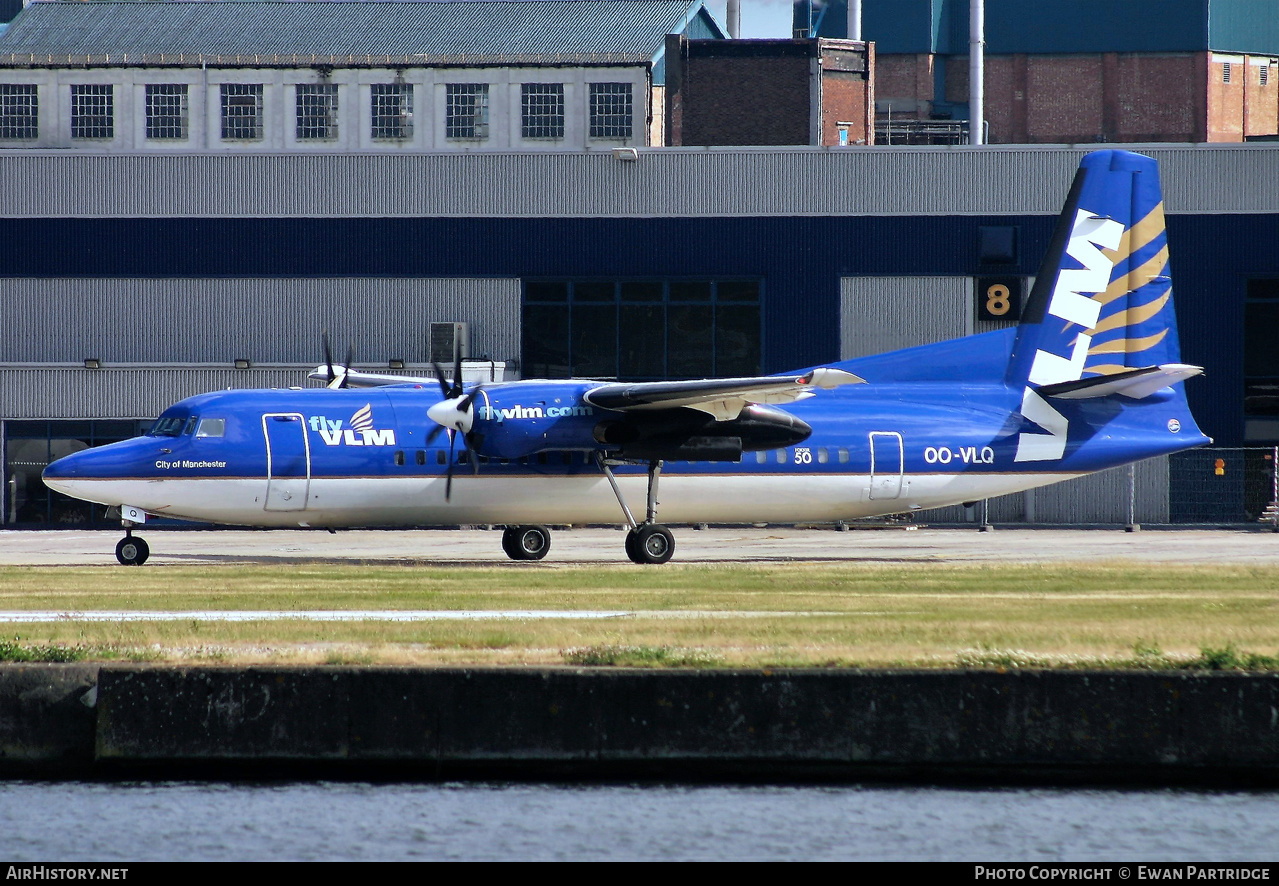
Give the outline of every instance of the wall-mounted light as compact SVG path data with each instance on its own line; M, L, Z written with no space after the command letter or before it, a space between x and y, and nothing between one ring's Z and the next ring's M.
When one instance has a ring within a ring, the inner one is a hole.
M388 361L389 368L393 370L403 370L405 367L405 361L402 359L393 358Z
M617 160L622 161L633 162L638 159L638 152L636 148L630 147L617 147L612 149L613 157Z
M247 359L234 359L234 368L237 370L246 370L251 368L251 362Z
M83 362L84 368L94 370L101 368L101 361L97 358L85 358Z

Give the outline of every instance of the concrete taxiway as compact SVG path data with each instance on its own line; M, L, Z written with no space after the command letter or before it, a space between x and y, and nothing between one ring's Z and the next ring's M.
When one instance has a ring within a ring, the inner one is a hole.
M935 563L1140 561L1170 563L1223 563L1279 565L1279 534L1261 529L1146 529L1135 533L1117 529L1003 529L983 533L974 528L853 528L846 532L788 527L676 529L675 564L747 562L928 562ZM501 531L478 529L441 530L271 531L143 529L139 532L150 544L151 556L144 569L175 565L244 563L387 562L533 568L582 563L626 563L621 530L606 528L554 529L548 558L535 564L511 562L501 551ZM117 565L113 553L120 531L0 531L0 566Z

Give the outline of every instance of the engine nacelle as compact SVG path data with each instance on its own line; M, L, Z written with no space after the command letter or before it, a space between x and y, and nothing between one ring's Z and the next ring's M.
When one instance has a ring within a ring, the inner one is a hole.
M604 420L595 426L593 434L596 443L619 457L647 460L738 461L743 452L785 448L799 443L811 436L812 428L806 423L783 410L761 405L746 407L737 418L729 421L717 421L709 415L690 409L667 410L660 413L637 411L624 414L621 418Z
M615 457L649 460L738 461L743 452L783 448L803 442L813 432L808 424L781 409L760 405L746 406L735 420L719 421L705 413L690 408L614 411L587 404L581 395L595 383L571 382L549 382L533 384L485 386L474 402L475 413L470 439L472 448L480 455L501 458L517 458L551 450L599 450Z

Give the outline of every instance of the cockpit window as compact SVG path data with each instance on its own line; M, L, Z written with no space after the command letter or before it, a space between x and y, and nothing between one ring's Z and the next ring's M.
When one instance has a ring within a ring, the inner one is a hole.
M183 434L187 436L191 435L195 429L198 421L198 416L191 416L187 421Z
M225 426L226 420L223 418L205 418L200 421L196 431L196 437L223 437L225 434Z
M187 421L187 416L179 416L175 417L162 417L155 422L149 431L147 435L162 437L176 437L182 434Z

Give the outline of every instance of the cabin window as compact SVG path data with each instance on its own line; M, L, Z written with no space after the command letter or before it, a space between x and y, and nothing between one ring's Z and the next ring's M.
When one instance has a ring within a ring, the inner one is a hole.
M829 453L827 448L823 447L819 447L817 453L817 459L818 463L825 464L829 462Z
M426 464L426 454L424 450L417 450L415 454L415 461L417 465L421 466Z
M442 449L436 451L436 463L442 466L447 464L447 456L444 450Z
M758 464L763 464L767 462L768 454L766 451L760 450L755 453L755 459Z
M787 450L775 450L775 457L777 464L787 464Z
M845 464L849 462L849 451L843 447L838 448L838 463Z
M203 418L199 423L196 429L196 437L202 437L219 438L225 436L225 430L226 420L223 418Z
M405 453L402 451L396 451L394 454L394 461L397 466L403 466L405 463Z
M183 434L185 437L190 435L194 432L198 420L198 416L191 416L187 422Z

